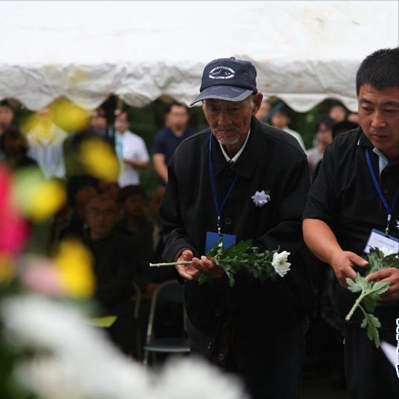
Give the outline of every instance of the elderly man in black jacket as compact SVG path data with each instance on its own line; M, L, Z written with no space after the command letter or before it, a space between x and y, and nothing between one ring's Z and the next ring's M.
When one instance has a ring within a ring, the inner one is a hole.
M256 70L251 62L230 58L214 60L205 67L200 93L192 104L202 100L204 113L210 128L191 136L179 145L169 166L169 178L160 212L166 240L164 254L165 261L189 261L189 264L176 266L179 277L185 284L187 319L187 330L193 349L228 371L235 372L242 377L253 399L269 398L290 399L299 398L300 365L304 350L303 329L310 290L301 231L301 219L310 183L308 165L305 154L294 138L287 133L260 122L255 117L264 96L256 88ZM236 243L242 240L249 240L262 251L271 250L289 251L292 269L285 277L274 282L269 279L263 282L243 272L238 274L234 288L229 287L223 268L214 264L210 258L204 256L219 237L223 237L223 242ZM200 270L215 279L213 285L198 285L197 280Z

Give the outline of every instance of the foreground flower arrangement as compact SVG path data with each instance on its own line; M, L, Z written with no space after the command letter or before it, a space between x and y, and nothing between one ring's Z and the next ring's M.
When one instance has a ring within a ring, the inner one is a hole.
M252 246L251 240L246 240L230 246L226 247L219 242L214 245L207 255L217 265L222 266L228 279L230 287L235 286L235 275L241 271L245 271L254 277L263 281L268 278L275 280L278 276L283 277L287 274L290 269L290 264L287 260L290 253L285 251L279 253L277 250L271 251L259 252L259 248ZM212 284L213 280L209 275L204 272L200 272L198 280L198 284ZM151 267L170 266L192 263L190 262L170 262L166 263L149 264Z
M122 355L110 344L102 330L91 327L82 313L72 303L60 302L35 294L7 298L1 302L0 317L4 323L3 339L10 351L20 354L10 379L21 388L12 396L6 395L7 399L21 398L60 399L182 399L247 399L238 380L197 359L187 358L181 359L171 358L161 370L153 371ZM22 395L22 388L29 394Z
M394 267L399 268L399 257L397 253L390 253L385 249L371 248L369 254L364 257L369 262L364 277L357 272L355 280L347 279L348 289L354 293L360 293L356 301L344 320L349 321L357 308L359 308L364 316L361 327L366 329L369 339L375 343L376 347L380 347L380 341L378 329L381 325L379 320L373 313L379 302L381 295L388 290L390 284L376 281L371 281L367 280L367 275L387 267Z
M62 242L49 253L45 245L34 232L48 225L57 209L61 206L66 197L63 186L44 178L33 169L23 170L19 173L13 173L0 163L0 399L188 399L247 399L239 379L224 374L219 370L196 359L189 358L173 359L166 363L164 368L155 370L147 369L135 360L126 357L110 343L103 330L92 326L89 320L97 315L90 298L95 288L91 265L92 260L86 248L78 242L68 241ZM102 171L96 171L100 178L108 177ZM103 162L109 174L109 164Z

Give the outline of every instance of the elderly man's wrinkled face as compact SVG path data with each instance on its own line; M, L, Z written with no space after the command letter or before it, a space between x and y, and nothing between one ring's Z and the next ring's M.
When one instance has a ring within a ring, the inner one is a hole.
M258 111L262 98L262 94L257 93L240 102L234 102L222 100L216 100L212 99L204 100L203 108L205 117L210 127L212 133L222 145L235 148L240 149L245 140L250 128L251 118Z

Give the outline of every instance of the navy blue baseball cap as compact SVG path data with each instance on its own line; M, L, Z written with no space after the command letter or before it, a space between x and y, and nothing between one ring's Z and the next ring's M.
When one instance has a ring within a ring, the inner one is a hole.
M200 89L200 93L190 105L192 105L202 100L209 99L217 99L235 102L242 101L252 94L257 92L256 81L257 72L255 67L250 61L240 60L233 57L213 60L205 66Z

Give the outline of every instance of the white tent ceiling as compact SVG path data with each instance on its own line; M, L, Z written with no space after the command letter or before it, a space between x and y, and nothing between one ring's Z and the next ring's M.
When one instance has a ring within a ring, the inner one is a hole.
M233 56L250 60L256 65L258 72L258 86L265 96L278 96L299 112L307 111L326 98L340 99L352 110L356 109L355 74L361 60L370 53L380 48L399 46L398 1L141 1L48 1L8 2L0 1L0 99L11 98L18 100L31 110L40 109L62 95L88 109L96 108L112 93L131 106L141 107L161 97L169 97L188 104L198 93L203 66L212 59Z

